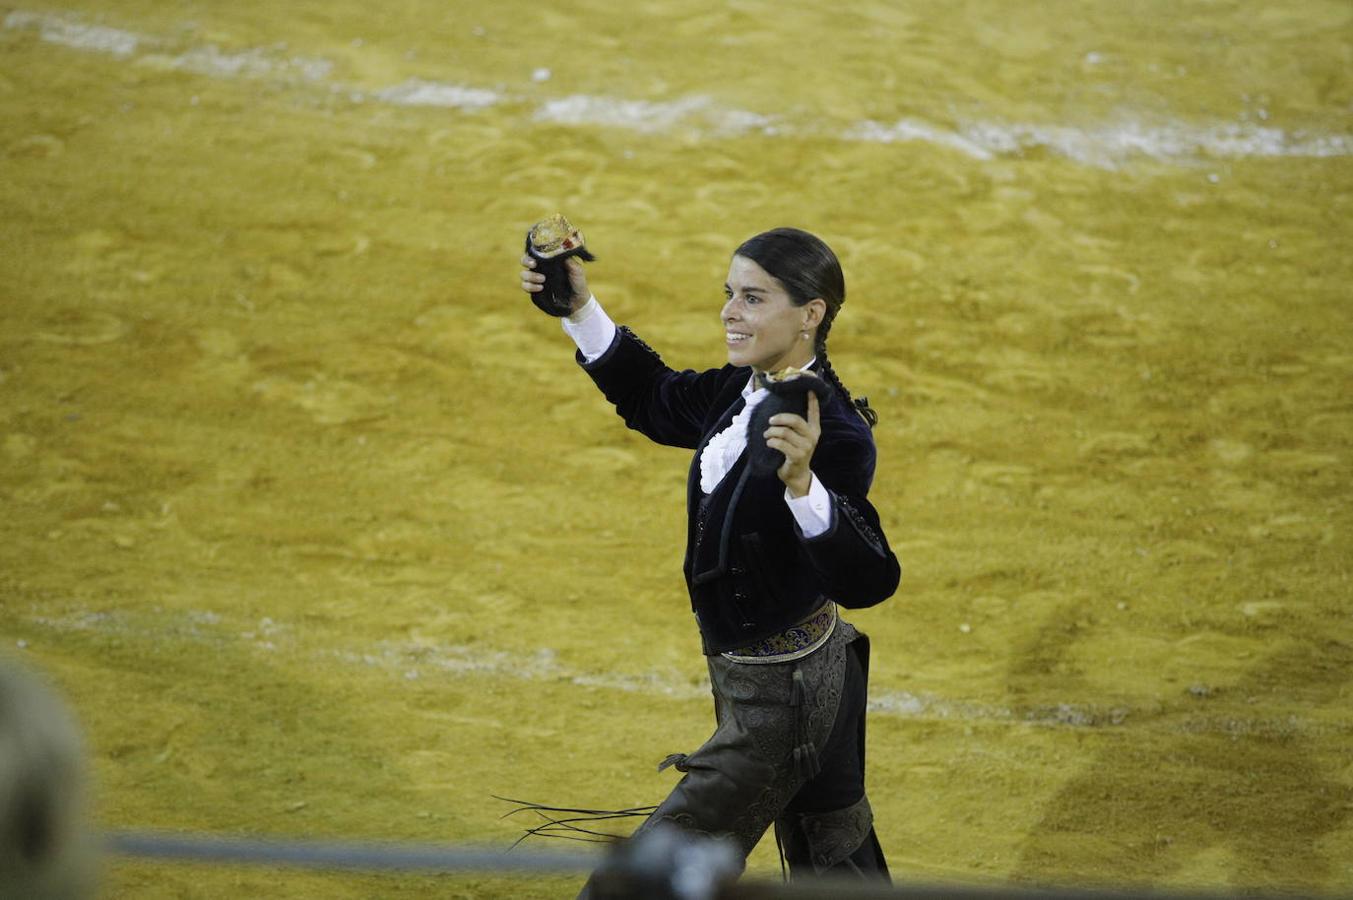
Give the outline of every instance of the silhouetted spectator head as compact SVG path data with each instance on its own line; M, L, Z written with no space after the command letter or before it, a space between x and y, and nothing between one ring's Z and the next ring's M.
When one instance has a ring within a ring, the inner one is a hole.
M0 898L80 898L93 896L94 864L93 840L86 826L85 773L82 744L75 722L55 692L43 682L6 659L0 657Z

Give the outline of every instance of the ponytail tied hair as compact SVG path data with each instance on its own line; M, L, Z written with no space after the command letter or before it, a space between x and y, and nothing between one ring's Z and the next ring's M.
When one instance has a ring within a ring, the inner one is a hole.
M871 407L867 396L863 395L853 399L853 405L856 410L867 423L871 429L877 425L878 419L878 412Z

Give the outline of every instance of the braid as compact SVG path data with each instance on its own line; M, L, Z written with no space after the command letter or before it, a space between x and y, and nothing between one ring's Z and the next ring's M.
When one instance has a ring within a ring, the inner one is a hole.
M828 357L826 340L835 312L829 312L818 328L815 343L815 352L821 367L823 376L843 397L848 405L852 407L866 422L871 429L878 423L878 414L869 404L867 397L853 398L832 367Z

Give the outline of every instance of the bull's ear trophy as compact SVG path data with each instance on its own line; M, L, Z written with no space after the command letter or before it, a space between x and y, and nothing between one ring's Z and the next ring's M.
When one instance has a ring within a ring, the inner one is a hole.
M825 406L833 393L832 386L816 375L790 367L777 373L767 373L757 376L759 386L767 388L770 393L754 408L747 427L748 470L759 477L775 473L785 462L784 453L767 446L764 432L769 426L769 419L778 413L788 412L807 418L808 393L816 393L820 406Z
M532 294L531 298L537 307L547 314L558 317L567 316L571 311L570 301L572 292L565 260L573 256L589 263L596 258L586 247L582 233L561 214L557 213L533 225L526 235L525 250L536 262L535 271L545 276L543 290Z

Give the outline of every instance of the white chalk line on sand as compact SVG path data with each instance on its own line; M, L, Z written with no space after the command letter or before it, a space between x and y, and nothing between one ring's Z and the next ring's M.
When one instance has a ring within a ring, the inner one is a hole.
M408 681L434 680L439 677L487 677L523 682L545 682L666 698L677 701L708 701L711 695L707 679L693 680L677 672L652 670L637 673L589 671L562 664L553 648L543 647L524 653L423 640L400 641L382 640L361 647L318 646L301 638L304 629L266 617L242 629L217 612L202 610L128 613L70 610L58 615L35 613L21 617L30 626L60 633L80 632L143 642L164 652L185 645L230 647L267 656L298 657L354 668L372 669ZM868 704L871 714L910 720L1041 726L1059 728L1101 728L1121 726L1153 713L1123 705L1108 707L1068 703L1020 709L899 690L873 690ZM1313 735L1331 731L1331 727L1305 717L1286 715L1276 719L1193 715L1167 725L1171 730L1190 734L1261 735ZM1333 729L1353 735L1353 723ZM18 649L27 650L32 642L20 638Z
M691 680L674 671L608 672L582 670L561 663L554 648L542 647L525 654L483 647L420 640L406 641L381 640L358 647L308 647L295 626L266 617L244 629L232 627L220 613L199 610L185 612L165 610L134 614L77 610L55 615L36 613L23 617L29 625L55 632L81 632L141 641L160 648L183 644L238 647L245 651L330 661L349 667L374 669L412 682L440 676L480 676L528 682L567 683L583 687L657 696L682 701L710 699L708 679ZM873 691L870 711L883 715L910 718L1031 721L1008 709L975 703L945 701L937 697L902 691ZM1066 706L1043 717L1047 724L1078 725L1103 724L1094 713ZM22 640L19 648L27 649L31 642Z
M913 117L891 122L859 121L833 131L818 123L793 123L779 116L721 106L708 96L689 95L665 102L580 94L537 101L492 89L413 78L381 90L364 92L331 80L333 65L326 60L286 54L284 44L229 53L209 44L177 52L162 52L174 42L117 28L85 23L75 16L13 10L4 18L5 29L35 31L43 41L78 50L107 54L137 64L180 70L210 77L272 78L313 84L347 96L353 101L473 112L504 104L532 104L531 120L570 127L623 129L645 135L679 133L716 139L751 134L788 138L805 137L885 144L923 143L952 150L981 161L1021 156L1030 151L1044 150L1086 166L1113 169L1139 157L1164 162L1189 162L1210 158L1233 159L1296 157L1312 158L1353 156L1353 135L1291 132L1273 126L1244 123L1191 124L1180 122L1155 123L1127 118L1090 126L984 121L959 122L954 129ZM532 77L537 83L549 79L548 70L536 69Z
M1335 157L1353 155L1353 135L1294 135L1277 128L1238 123L1198 126L1180 124L1154 125L1136 121L1126 121L1087 128L1067 126L984 122L968 123L951 132L920 121L904 119L892 125L868 121L858 124L846 135L847 139L893 143L919 140L950 147L982 160L1005 156L1017 156L1029 150L1043 148L1081 164L1111 169L1137 155L1163 161L1216 157L1226 158Z

